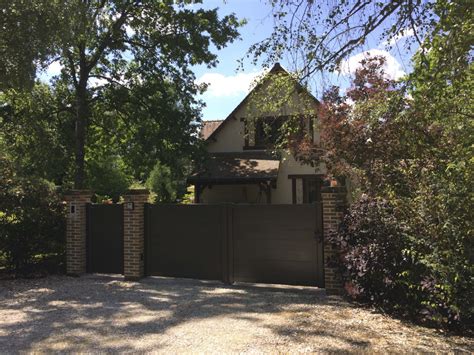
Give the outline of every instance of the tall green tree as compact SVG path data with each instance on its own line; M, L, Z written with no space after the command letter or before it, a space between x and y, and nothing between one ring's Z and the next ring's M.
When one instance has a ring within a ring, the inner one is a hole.
M96 100L92 101L90 105L91 116L86 138L87 143L85 167L86 173L85 186L94 190L100 195L106 195L116 199L127 187L131 181L145 182L157 161L163 161L172 171L176 178L181 179L186 172L189 164L181 163L197 157L202 151L196 130L200 107L191 96L179 94L179 89L173 83L152 78L130 81L126 85L120 84L110 84L95 89ZM53 86L42 84L35 84L31 91L8 90L0 95L0 138L15 164L15 168L21 176L37 176L63 186L71 187L74 174L74 125L75 119L74 94L63 80L56 80Z
M0 0L0 90L11 88L31 89L38 69L46 66L55 58L50 56L57 51L55 36L60 33L60 21L61 1L55 0L42 0L20 1Z
M421 62L417 60L411 81L396 83L383 76L383 58L374 58L364 61L357 71L351 88L342 96L335 88L325 95L320 112L322 142L325 154L319 158L325 161L331 172L353 177L358 183L359 192L334 240L340 249L349 293L358 298L378 304L387 309L447 326L472 325L474 310L473 304L474 206L472 183L474 176L474 127L472 117L472 65L468 58L469 49L461 51L455 76L452 69L438 64L443 55L432 49ZM429 73L436 68L436 75ZM427 81L423 74L432 80Z
M86 140L93 116L93 104L102 102L105 94L111 99L114 95L106 92L109 87L126 89L137 88L138 83L153 82L164 87L171 83L175 91L175 102L187 104L197 104L190 98L199 91L191 66L198 64L215 65L217 60L216 54L211 51L212 46L219 49L239 36L237 30L240 23L233 14L219 18L217 10L204 10L191 5L190 1L133 1L71 0L59 2L56 6L46 9L54 13L55 25L45 36L49 44L46 52L38 51L45 62L58 61L62 67L59 81L67 87L73 100L71 104L74 111L74 186L81 189L86 185L85 166L87 148ZM29 9L23 6L23 1L10 1L6 11L17 17L17 25L19 29L29 28L30 24L22 14ZM48 4L41 2L36 2L37 11L44 11ZM136 117L134 113L128 112L128 118ZM11 11L12 7L18 8L20 12ZM145 100L140 105L147 107ZM35 60L39 55L30 57Z

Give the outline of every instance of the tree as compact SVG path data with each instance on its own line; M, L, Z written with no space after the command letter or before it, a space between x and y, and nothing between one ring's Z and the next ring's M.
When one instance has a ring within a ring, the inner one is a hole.
M158 162L157 162L150 174L150 175L146 183L147 187L155 194L155 201L160 203L169 202L167 203L175 202L177 194L178 183L176 179L173 175L169 167Z
M451 1L443 0L422 1L418 0L376 1L340 1L336 2L307 0L269 0L272 6L275 23L272 35L260 42L254 44L249 50L248 55L252 55L255 61L264 56L267 64L277 61L285 54L289 54L295 69L302 79L308 79L316 72L326 70L335 71L341 61L365 45L370 35L376 35L387 44L400 36L408 36L408 46L420 46L424 53L428 51L427 41L442 33L464 33L464 41L472 44L472 37L463 25L467 22L472 24L472 5L470 1L462 0ZM449 56L450 50L457 44L450 42L445 50L445 56Z
M54 35L60 33L58 20L61 9L61 1L53 0L42 0L20 1L0 0L0 55L0 90L12 88L31 89L38 67L47 66L50 56L56 51Z
M44 84L38 84L32 86L31 91L25 91L10 89L0 94L0 139L4 141L5 151L9 153L15 164L15 169L20 176L34 176L51 181L57 185L61 185L72 180L73 172L71 165L74 152L74 113L67 99L63 85L57 85L54 89Z
M400 179L400 174L396 173L399 163L404 163L417 157L413 154L413 142L418 142L419 129L413 125L413 121L408 113L413 102L406 97L406 86L386 77L383 69L385 61L385 57L375 57L361 61L361 68L357 69L350 89L342 96L338 88L334 87L326 92L318 113L318 117L320 121L321 139L324 153L319 155L308 155L305 160L318 159L325 162L330 172L337 176L352 176L353 180L359 181L364 193L372 195L378 195L388 187L400 187L395 193L403 194L403 188L408 187L393 180ZM300 147L293 148L298 151Z
M51 258L56 259L56 263L63 261L65 253L65 208L59 195L51 184L40 178L18 176L12 160L0 150L0 265L8 270L19 272L38 270L38 265L31 267L33 265Z
M340 61L362 46L370 34L378 31L386 41L409 30L413 34L411 44L417 42L419 47L413 59L413 72L398 82L387 79L382 71L384 58L374 58L361 62L362 66L356 73L350 89L344 94L336 87L325 94L318 114L320 125L322 150L304 149L298 144L290 145L299 158L309 162L325 161L331 174L354 176L358 182L359 193L349 208L340 230L333 235L333 240L343 252L340 259L352 293L391 310L448 326L463 324L472 327L474 319L473 292L474 269L472 261L474 255L472 179L474 174L473 86L472 46L474 42L472 6L468 1L392 1L388 2L344 1L333 4L312 1L274 0L277 34L252 47L251 51L257 60L262 54L270 63L286 52L291 54L301 79L307 79L317 70L336 69ZM386 290L397 290L399 297L392 298Z
M474 177L473 152L474 127L472 121L472 66L466 58L469 51L466 47L456 71L457 75L452 75L452 69L436 65L437 75L429 77L436 83L424 81L423 76L439 58L436 50L431 50L424 61L416 62L412 80L404 83L396 83L383 76L383 58L374 58L364 61L356 73L351 87L344 96L334 89L325 95L319 116L321 123L321 136L325 153L322 157L332 173L355 176L359 182L360 193L348 210L340 229L332 238L342 252L341 258L348 288L354 297L378 304L386 309L447 326L470 325L473 320L473 280L474 270L472 259L474 254L472 181Z
M100 98L90 104L91 116L86 138L88 142L85 166L87 175L84 185L101 195L107 195L116 199L128 186L131 180L142 182L146 180L157 161L161 161L170 168L174 176L182 177L189 164L182 164L183 160L196 159L202 151L196 130L198 126L195 118L199 116L199 106L192 97L179 95L179 89L172 83L149 78L145 80L129 82L126 88L122 85L108 85L95 91ZM5 141L5 149L14 159L16 172L24 176L37 176L65 187L71 187L74 171L74 127L75 115L73 94L61 80L57 80L54 86L39 84L34 85L31 91L8 90L0 95L0 140Z
M138 83L154 81L164 87L172 83L176 94L177 102L197 104L191 97L201 89L195 83L195 77L189 67L197 64L216 65L216 55L210 51L211 45L219 49L238 37L237 28L240 24L233 14L219 19L217 9L211 10L193 9L188 6L188 1L152 1L148 2L132 1L85 1L71 0L63 2L52 8L56 22L52 35L47 37L51 41L48 52L44 54L45 61L58 61L62 66L61 75L57 82L66 85L74 99L72 103L74 111L74 154L75 158L74 183L75 188L83 188L85 183L86 139L93 115L92 105L97 102L102 102L104 91L112 87L126 89L137 87ZM31 25L20 16L19 27ZM44 10L45 3L35 3L40 10ZM19 0L12 4L23 4ZM146 100L141 104L146 107Z

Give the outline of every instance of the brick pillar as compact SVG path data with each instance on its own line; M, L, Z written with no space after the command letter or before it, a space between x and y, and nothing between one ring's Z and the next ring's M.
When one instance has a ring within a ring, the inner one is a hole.
M148 201L149 191L145 189L137 189L135 190L129 190L124 197L124 275L126 280L137 280L144 276L144 204Z
M66 238L66 266L67 274L73 276L78 276L86 272L86 204L90 203L92 195L91 191L87 190L72 190L63 195L67 205Z
M325 286L327 294L337 294L341 295L344 292L342 280L338 271L338 269L333 260L337 257L337 250L326 240L329 233L337 229L343 217L343 212L345 207L346 193L346 189L343 187L322 187L321 193L322 197L323 213L324 252L324 264L325 270L324 274L325 282Z

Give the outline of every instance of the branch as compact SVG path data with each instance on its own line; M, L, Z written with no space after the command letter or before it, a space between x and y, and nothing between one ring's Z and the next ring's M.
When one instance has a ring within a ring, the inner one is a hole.
M64 51L66 55L67 61L73 80L74 85L77 90L78 87L77 75L76 71L73 58L72 55L68 49L64 49Z
M119 18L115 21L108 32L104 36L104 37L93 55L92 55L90 63L87 66L87 72L91 71L97 63L105 50L113 41L115 35L118 31L125 23L127 19L128 12L128 8L125 8L121 13Z
M373 18L369 16L369 20L365 26L365 29L362 35L348 41L340 48L335 52L330 55L321 63L314 68L308 71L306 75L311 76L316 70L320 70L328 65L329 63L337 61L352 52L359 44L361 40L366 38L371 33L384 21L400 7L400 1L394 1L389 4L382 9L379 16Z
M91 77L95 77L101 79L107 80L109 83L118 85L119 86L129 91L129 92L133 91L129 87L114 79L103 75L97 74L89 76ZM147 110L152 111L152 108L145 102L139 97L135 95L133 99L137 99L139 103L143 105Z

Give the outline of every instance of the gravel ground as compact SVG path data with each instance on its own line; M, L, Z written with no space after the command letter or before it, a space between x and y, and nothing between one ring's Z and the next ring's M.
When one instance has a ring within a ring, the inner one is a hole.
M307 288L239 286L226 286L217 283L167 278L148 278L140 282L123 282L120 277L91 275L80 278L54 277L32 280L0 281L0 352L35 351L44 352L59 351L125 352L148 351L167 353L217 353L334 352L354 351L361 352L474 352L474 339L442 335L433 330L407 324L369 310L356 307L336 297L326 297L322 290Z

